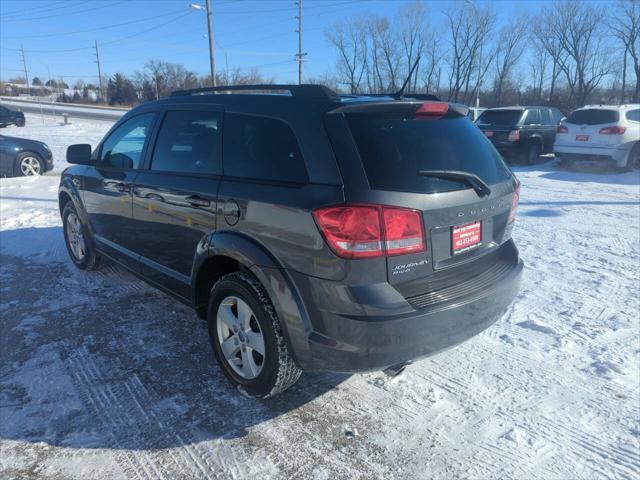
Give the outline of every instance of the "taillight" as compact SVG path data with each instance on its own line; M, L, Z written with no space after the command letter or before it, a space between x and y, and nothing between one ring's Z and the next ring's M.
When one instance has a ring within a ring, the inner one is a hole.
M626 131L626 127L617 126L613 126L611 127L606 127L599 130L599 134L610 135L624 134Z
M509 132L508 136L508 140L511 141L519 141L520 139L520 134L519 130L513 130Z
M515 219L518 206L519 198L520 187L520 183L518 182L515 190L509 215L508 223L512 223Z
M564 125L558 125L557 129L557 133L562 134L567 133L569 132L568 128Z
M313 215L320 230L331 249L339 256L346 258L371 258L385 255L396 255L417 252L425 250L425 236L420 213L409 209L376 205L343 205L313 210Z
M449 109L449 104L446 102L440 102L428 101L430 102L425 102L416 110L414 114L414 118L421 119L419 118L440 117L446 115Z
M419 212L407 209L390 207L382 207L385 248L387 255L396 255L421 251L424 250L425 244L424 240L425 236L423 231L421 217Z

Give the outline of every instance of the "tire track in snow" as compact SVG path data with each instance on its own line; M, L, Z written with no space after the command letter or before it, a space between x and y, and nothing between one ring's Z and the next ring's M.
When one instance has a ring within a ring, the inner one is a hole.
M136 374L124 379L118 379L117 385L104 376L86 349L80 349L68 358L66 364L76 384L81 397L104 426L109 427L110 436L117 448L121 466L132 474L129 478L156 478L160 480L167 480L175 478L219 478L220 472L255 473L246 471L232 449L219 442L217 446L224 450L222 455L213 448L216 442L207 441L207 447L201 447L188 432L178 432L175 427L161 420L162 414L157 409L154 401ZM135 448L145 448L136 452Z
M573 450L571 458L589 460L584 464L606 478L610 477L607 472L598 467L598 458L611 461L607 462L610 469L614 471L616 478L635 479L640 473L640 454L605 443L609 438L599 438L580 430L573 425L567 425L559 418L552 420L542 415L538 420L538 426L542 427L542 431L547 433L546 440L561 446L559 439L571 440L562 444L563 448Z

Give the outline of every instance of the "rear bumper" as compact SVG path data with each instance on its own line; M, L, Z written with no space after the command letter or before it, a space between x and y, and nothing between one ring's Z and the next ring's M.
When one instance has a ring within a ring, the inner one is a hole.
M314 326L308 337L308 345L293 345L294 351L299 348L305 351L305 361L300 367L307 370L325 370L341 372L353 372L383 369L387 367L434 354L454 346L480 333L501 317L518 293L523 269L523 262L518 260L493 283L448 302L438 303L427 308L417 309L406 303L402 307L397 303L390 304L389 311L381 315L350 315L331 313L332 300L325 297L326 304L308 309ZM315 278L311 284L319 281Z
M626 165L627 159L632 147L633 143L629 143L617 145L605 145L597 146L593 145L588 147L572 145L560 144L556 143L554 146L554 154L558 157L570 160L579 161L591 161L611 163L612 162L621 167Z

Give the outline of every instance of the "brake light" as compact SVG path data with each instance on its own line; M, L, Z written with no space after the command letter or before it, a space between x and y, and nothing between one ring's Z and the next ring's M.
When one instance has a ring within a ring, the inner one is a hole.
M557 133L562 134L567 133L569 132L568 128L564 125L558 125L557 129Z
M520 184L520 182L518 182L515 190L510 211L509 216L508 222L509 224L515 221L519 200Z
M383 223L385 242L385 248L387 255L396 255L421 251L424 250L424 240L425 236L422 226L421 216L419 212L407 209L390 207L382 207Z
M331 249L339 256L345 258L371 258L387 255L397 255L422 251L426 249L425 244L425 236L420 213L409 209L376 205L343 205L313 210L313 215L320 230Z
M446 115L449 109L449 104L446 102L425 102L415 111L414 116L415 118L428 117L433 117L442 116Z
M599 134L610 135L624 134L626 131L626 127L617 126L613 126L611 127L607 127L600 129Z
M520 134L519 130L513 130L509 132L508 136L508 140L511 141L519 141L520 139Z

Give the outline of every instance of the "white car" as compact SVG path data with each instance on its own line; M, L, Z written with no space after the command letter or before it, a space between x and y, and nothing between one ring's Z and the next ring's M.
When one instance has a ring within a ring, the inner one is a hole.
M556 157L560 159L561 164L570 164L578 160L584 160L613 163L618 167L625 170L640 167L640 104L616 105L589 105L574 111L566 118L561 121L558 127L553 150Z

